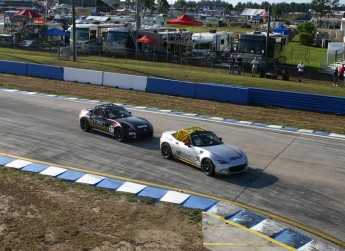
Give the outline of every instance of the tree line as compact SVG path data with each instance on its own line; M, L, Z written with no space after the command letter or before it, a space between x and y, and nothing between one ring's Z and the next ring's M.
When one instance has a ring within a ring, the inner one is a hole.
M345 10L345 4L340 5L339 0L313 0L309 3L294 3L296 2L288 3L285 2L281 3L271 3L268 1L264 1L260 4L256 2L238 2L235 6L225 1L217 0L209 0L193 1L179 0L175 1L171 4L166 0L139 0L140 5L142 10L148 10L152 13L156 11L163 13L168 13L173 7L189 13L200 12L205 9L213 10L217 10L221 9L225 12L231 13L232 11L241 12L246 8L263 9L267 10L270 5L271 7L272 15L278 17L285 13L298 12L302 12L306 13L312 10L321 15L321 17L328 13L338 10ZM124 5L128 8L134 9L137 0L126 0L122 3L114 2L113 6L116 10L120 5Z

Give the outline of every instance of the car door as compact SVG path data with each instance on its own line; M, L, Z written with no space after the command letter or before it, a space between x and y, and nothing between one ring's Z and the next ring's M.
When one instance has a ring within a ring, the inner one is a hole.
M92 120L93 128L106 132L108 131L106 125L107 119L106 121L104 110L100 108L96 109L95 109L93 113Z
M184 142L180 142L179 146L178 151L179 156L187 161L192 163L195 164L197 163L197 159L195 146L192 144L190 140Z

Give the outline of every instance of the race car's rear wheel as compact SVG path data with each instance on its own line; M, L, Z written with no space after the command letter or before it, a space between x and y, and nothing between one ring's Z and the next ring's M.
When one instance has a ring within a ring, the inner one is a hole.
M122 128L118 127L116 128L115 128L114 132L114 136L117 141L121 142L125 140L125 134Z
M209 159L204 159L201 164L202 171L208 176L210 176L214 175L215 171L213 162Z
M91 128L87 119L86 118L82 118L80 121L80 126L82 130L86 132L90 131Z
M161 146L161 152L162 156L166 159L171 159L172 157L172 153L170 145L167 143L163 143Z

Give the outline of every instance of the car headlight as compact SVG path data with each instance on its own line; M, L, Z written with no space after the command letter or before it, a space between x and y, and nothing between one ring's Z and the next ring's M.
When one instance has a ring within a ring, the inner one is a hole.
M224 164L228 164L230 162L222 160L217 160L219 164L224 165Z

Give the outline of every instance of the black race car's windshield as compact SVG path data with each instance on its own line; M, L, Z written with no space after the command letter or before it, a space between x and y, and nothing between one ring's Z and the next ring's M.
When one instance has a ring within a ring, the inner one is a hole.
M123 108L110 108L112 109L107 109L105 110L106 114L106 117L110 119L115 119L129 117L132 115L125 109Z
M195 146L209 146L222 144L221 140L213 133L211 132L201 132L192 134L191 135L192 144Z

